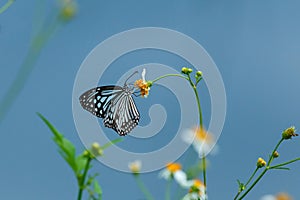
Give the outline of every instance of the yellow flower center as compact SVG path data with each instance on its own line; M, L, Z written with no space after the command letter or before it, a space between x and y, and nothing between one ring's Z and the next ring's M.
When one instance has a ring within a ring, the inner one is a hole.
M141 92L142 97L148 96L150 88L147 82L146 82L141 79L140 79L136 81L134 85L140 89L140 94Z
M138 160L130 163L129 164L129 169L130 169L132 173L136 174L140 172L141 168L141 162Z
M194 184L193 185L198 188L204 185L199 179L195 179L194 182Z
M181 165L178 163L168 163L166 166L167 170L171 172L171 173L175 173L176 171L181 170Z
M203 182L198 179L194 179L194 182L189 191L189 193L198 193L196 194L201 195L202 193L202 192L201 188L205 186L204 185Z
M203 128L195 128L195 134L196 132L195 137L198 141L205 141L209 142L212 141L212 136Z

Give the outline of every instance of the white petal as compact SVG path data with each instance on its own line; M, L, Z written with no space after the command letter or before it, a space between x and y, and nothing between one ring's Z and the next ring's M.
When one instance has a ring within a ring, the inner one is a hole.
M208 152L209 154L210 148L211 147L204 142L200 142L196 141L193 143L193 146L196 152L198 153L199 157L202 157L204 153L206 155Z
M189 144L192 144L194 140L195 136L195 132L191 129L188 129L184 131L181 135L183 141Z
M146 73L146 69L144 68L142 72L142 79L145 83L146 80L145 77Z
M187 178L186 174L182 171L180 170L179 170L175 172L174 175L174 179L179 183L181 183L186 182Z
M171 172L165 169L163 170L159 173L159 177L162 178L166 179L167 181L171 176Z
M187 175L185 174L186 173L180 170L176 171L174 174L174 178L181 187L185 188L189 188L193 185L193 181L188 181L187 179Z
M202 142L195 140L193 144L193 146L195 150L199 155L199 157L202 157L204 153L206 155L210 153L210 154L215 155L218 153L218 148L219 148L215 143L214 147L213 144L210 144L206 142Z
M196 200L194 199L203 198L201 197L196 193L188 193L188 194L184 196L182 200Z
M129 163L128 166L131 171L139 171L140 170L142 166L142 162L140 160L136 160L134 161Z

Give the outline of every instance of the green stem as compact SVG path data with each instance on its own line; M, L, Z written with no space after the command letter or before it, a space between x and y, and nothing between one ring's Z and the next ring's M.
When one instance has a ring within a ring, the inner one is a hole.
M5 11L13 4L15 0L9 0L6 2L7 3L3 5L0 9L0 14L1 14Z
M245 187L249 184L257 172L259 168L257 166L255 170L256 171L254 171L249 179L245 185Z
M187 80L188 80L187 77L184 76L180 74L168 74L161 76L157 78L152 81L153 83L161 79L171 76L175 76L183 78Z
M264 170L259 176L252 184L249 188L250 189L246 189L248 190L237 200L242 200L250 191L259 181L268 170L267 166Z
M196 84L193 83L191 79L190 74L188 74L188 80L193 89L196 98L198 110L199 116L199 123L200 129L203 129L203 122L202 111L200 101L199 95L197 89ZM206 168L206 156L204 153L202 157L203 177L203 182L205 187L204 192L205 196L207 196L207 185Z
M202 112L201 108L199 95L197 89L196 88L192 88L194 89L195 97L196 95L198 109L199 115L199 121L200 127L202 130L203 126L203 121Z
M271 154L269 159L267 163L267 167L269 167L274 158L274 154L277 150L280 145L283 141L284 140L282 137L281 139L277 144L272 152L272 154Z
M270 165L274 159L274 154L277 150L280 145L283 141L285 139L281 138L279 142L276 145L270 156L266 166L264 170L257 178L252 184L238 200L242 200L252 189L259 181L263 176L270 168Z
M171 188L171 183L172 179L169 179L167 182L166 188L165 199L166 200L171 200L170 192Z
M295 158L297 159L294 159L290 161L289 161L279 164L269 167L269 169L276 169L276 168L284 166L297 161L300 161L300 158Z
M138 186L145 196L147 200L154 200L154 199L151 194L147 189L141 180L140 181L139 174L134 174L134 176Z
M83 176L79 179L78 184L79 190L77 200L81 200L82 198L82 196L84 188L85 181L88 170L90 166L90 163L92 159L93 158L89 157L88 158L84 171Z
M243 190L239 190L235 197L234 196L234 200L236 200Z
M192 82L190 75L188 73L188 80L193 89L194 93L196 97L197 104L199 116L199 123L201 130L203 127L203 122L202 111L201 107L200 100L196 85Z
M206 188L207 184L206 177L206 157L203 153L202 161L203 173L203 180L205 188L205 196L206 194Z
M190 74L187 74L187 77L180 74L168 74L161 76L153 80L152 83L153 83L163 78L171 76L175 76L180 77L185 79L189 82L193 89L194 93L196 97L197 104L199 116L199 123L200 129L203 129L203 121L202 112L199 95L197 89L196 85L201 79L195 84L193 83L191 79ZM203 175L203 179L205 187L205 196L207 196L206 187L207 183L206 178L206 157L204 154L202 158Z
M257 172L259 168L257 166L256 168L248 180L244 186L246 189L247 186L251 181ZM243 190L242 188L241 191L240 189L234 198L234 200L236 200Z
M56 20L49 27L49 28L41 30L32 40L30 47L26 56L13 82L8 89L2 100L0 102L0 123L2 121L14 102L19 94L22 90L31 73L35 66L35 64L40 54L42 49L53 34L56 30L59 24L58 24Z

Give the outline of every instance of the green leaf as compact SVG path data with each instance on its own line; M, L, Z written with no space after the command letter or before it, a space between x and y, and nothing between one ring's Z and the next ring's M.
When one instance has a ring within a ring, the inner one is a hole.
M42 114L38 113L37 114L43 121L48 127L50 129L54 136L53 139L59 148L58 152L59 152L61 156L62 156L72 169L77 176L77 161L75 157L76 153L76 150L74 145L68 140L64 138L63 134L62 134L45 118Z
M76 173L77 175L81 173L81 171L83 171L85 167L87 162L87 158L83 155L78 155L80 156L76 157L76 160L75 160L77 168L77 172Z
M95 177L99 176L98 175L98 173L94 174L93 176L89 176L87 181L86 184L88 186L90 186L95 180L96 182Z
M239 187L239 191L242 191L246 189L246 188L245 184L241 182L238 180L237 180Z
M102 199L102 190L97 180L95 180L94 183L94 191L97 195L98 193L98 199Z
M111 141L103 145L102 148L103 150L107 148L112 145L117 143L123 141L123 138L118 138L116 139Z
M63 135L59 133L56 129L43 115L39 113L36 114L44 121L44 122L49 128L58 140L61 140L63 137Z

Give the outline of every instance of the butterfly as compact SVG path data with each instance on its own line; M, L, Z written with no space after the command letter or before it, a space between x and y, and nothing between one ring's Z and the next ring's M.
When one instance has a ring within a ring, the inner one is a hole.
M138 124L140 119L140 115L134 100L132 96L134 93L135 88L133 86L127 85L127 81L132 75L125 81L125 83L123 87L115 85L111 85L96 87L89 90L83 93L79 98L80 103L83 108L99 118L103 118L103 122L105 127L111 128L117 132L120 136L124 136L134 129Z

